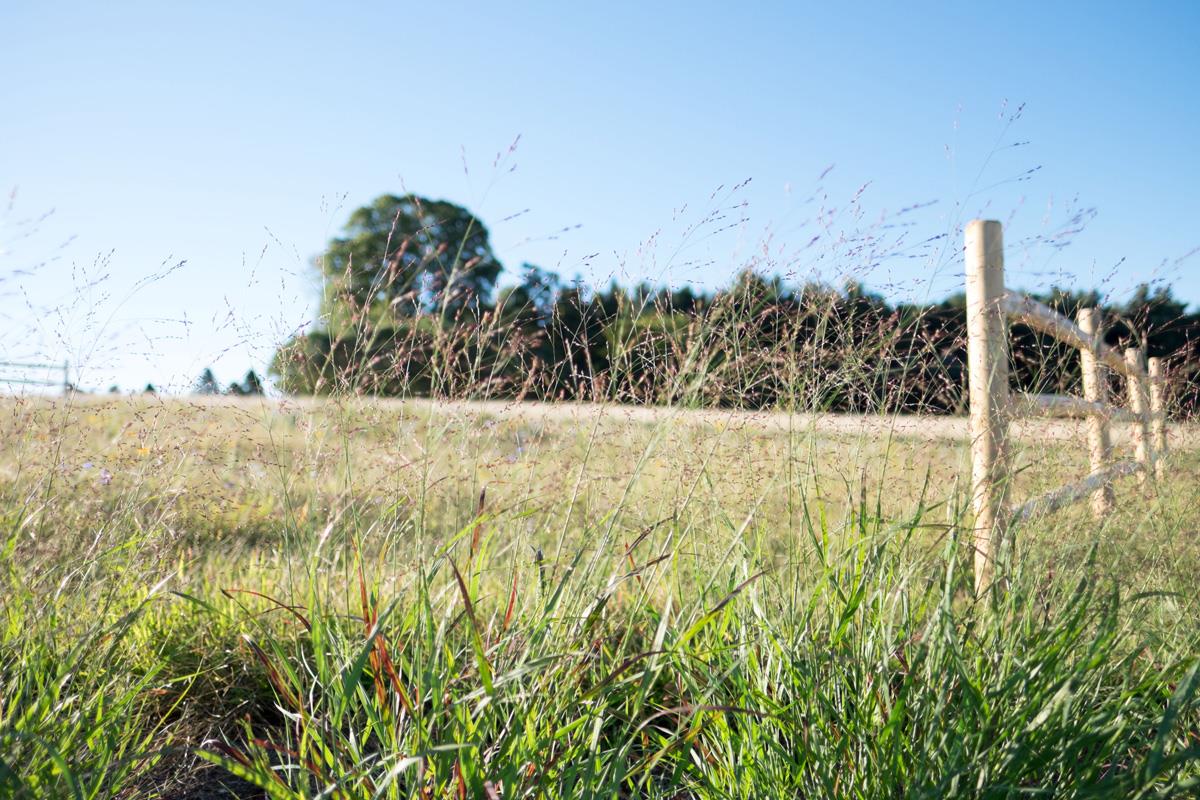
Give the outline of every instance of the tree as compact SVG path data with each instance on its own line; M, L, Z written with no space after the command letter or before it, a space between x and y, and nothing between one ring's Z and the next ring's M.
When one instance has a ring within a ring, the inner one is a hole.
M420 312L449 313L490 303L502 266L492 252L486 227L466 209L446 201L437 201L415 196L384 195L351 213L344 236L332 240L320 264L327 286L324 307L334 333L369 322L381 326L398 317L412 316Z
M210 368L205 368L197 380L194 390L194 394L205 395L214 395L219 393L219 388L216 380Z
M251 396L264 394L263 386L259 378L253 369L249 369L241 383L235 382L231 383L228 388L226 393L235 396Z
M242 383L242 387L244 395L260 395L264 394L264 387L259 377L252 368L246 374Z
M531 322L541 326L545 325L563 288L561 279L556 273L543 269L527 262L522 268L522 279L517 285L509 287L502 291L497 306L505 317L515 322Z
M1148 284L1140 284L1132 296L1120 309L1124 323L1132 328L1130 334L1133 341L1140 341L1143 336L1153 340L1145 342L1149 347L1148 356L1164 356L1186 347L1189 339L1188 331L1194 324L1194 319L1186 314L1187 304L1174 297L1169 286L1159 286L1152 289Z

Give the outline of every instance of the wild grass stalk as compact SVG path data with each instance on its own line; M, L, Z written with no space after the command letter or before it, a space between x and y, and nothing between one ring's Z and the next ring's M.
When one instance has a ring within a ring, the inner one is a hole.
M962 380L952 353L962 344L915 308L889 311L860 293L812 286L791 295L749 271L729 290L682 314L658 292L617 292L601 303L579 289L552 314L518 298L487 308L448 293L427 313L343 305L327 350L298 368L320 399L3 400L0 515L4 538L0 622L0 794L20 798L165 797L221 774L272 798L766 797L1172 797L1200 789L1200 627L1192 587L1200 521L1185 480L1144 498L1132 487L1104 526L1071 511L1024 526L1001 567L1007 590L993 602L977 602L971 584L964 441L902 430L898 412L952 411ZM1078 443L1048 427L1020 437L1018 487L1031 490L1084 460ZM1023 381L1046 387L1075 379L1047 361L1020 365ZM422 251L420 259L444 259L447 287L467 268L463 249ZM365 288L416 307L430 287L368 284ZM1179 447L1176 474L1196 474L1195 450ZM588 400L589 406L518 404L513 398ZM869 412L877 427L855 418L812 415L849 409Z

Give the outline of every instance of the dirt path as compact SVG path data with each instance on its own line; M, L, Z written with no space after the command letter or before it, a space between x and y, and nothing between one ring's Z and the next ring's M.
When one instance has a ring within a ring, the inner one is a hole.
M461 417L484 415L500 419L585 425L596 422L597 417L614 422L657 424L668 421L727 429L757 429L767 431L870 437L894 436L932 441L965 441L968 437L968 419L960 416L815 413L721 409L694 409L571 402L557 403L504 400L472 401L444 401L349 397L332 401L326 398L300 397L278 398L214 396L112 397L104 395L81 395L71 399L74 405L108 404L214 406L286 408L315 406L323 403L366 404ZM1083 420L1057 419L1021 419L1013 422L1010 429L1013 435L1024 441L1083 441L1087 435ZM1170 449L1200 449L1200 422L1168 424ZM1124 423L1111 425L1114 446L1129 442L1130 426ZM37 399L56 404L64 401L58 396Z
M876 437L888 435L926 440L959 441L968 439L968 421L965 417L918 415L823 414L706 409L695 410L674 408L576 403L554 403L499 401L445 402L422 401L404 401L404 407L428 409L434 413L467 416L482 414L503 419L582 424L593 423L597 417L617 422L656 424L666 421L725 428L756 428L769 431ZM1087 434L1082 420L1025 419L1016 421L1011 426L1012 435L1025 440L1082 441ZM1194 449L1200 446L1200 424L1171 424L1167 429L1171 448ZM1116 424L1111 427L1115 445L1129 440L1129 424Z

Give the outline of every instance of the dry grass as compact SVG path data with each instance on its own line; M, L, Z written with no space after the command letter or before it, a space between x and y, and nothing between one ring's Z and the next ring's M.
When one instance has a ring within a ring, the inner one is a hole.
M1191 566L1200 555L1200 518L1190 495L1200 461L1184 447L1171 460L1175 479L1155 497L1140 497L1132 480L1119 488L1120 513L1100 528L1078 507L1021 530L1009 598L984 614L969 596L969 557L961 537L968 453L961 439L908 435L908 420L387 401L139 400L5 400L0 417L0 510L7 530L0 736L6 747L0 785L18 796L147 796L185 781L194 748L279 797L340 796L757 796L773 792L851 796L1004 796L1015 784L1076 795L1176 791L1195 779L1197 618ZM1036 432L1022 438L1017 492L1034 492L1084 469L1082 444ZM890 675L890 695L877 694L882 674Z

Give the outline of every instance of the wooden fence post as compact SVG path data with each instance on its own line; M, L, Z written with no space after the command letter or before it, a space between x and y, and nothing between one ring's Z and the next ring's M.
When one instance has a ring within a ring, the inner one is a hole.
M1095 473L1105 468L1109 463L1112 451L1108 417L1100 414L1092 414L1087 417L1088 440L1091 472ZM1081 347L1080 351L1084 396L1087 401L1097 403L1108 403L1108 394L1105 370L1093 349ZM1097 341L1102 341L1101 311L1097 308L1080 308L1077 318L1078 326ZM1115 502L1112 483L1106 483L1092 495L1093 516L1097 519L1102 519L1113 510Z
M1127 379L1127 388L1130 410L1135 416L1130 429L1136 458L1142 468L1138 476L1139 484L1143 489L1149 486L1154 476L1153 455L1150 438L1149 402L1147 382L1143 376L1141 352L1139 348L1125 348L1124 355L1126 363L1131 369L1131 374Z
M972 503L975 516L973 537L976 595L980 595L992 584L994 561L1007 527L1006 499L1008 478L1007 422L1009 401L1008 370L1009 352L1007 322L1002 303L1005 294L1002 225L996 221L972 220L965 229L965 248L970 424L972 455Z
M1161 359L1156 357L1148 358L1149 389L1150 407L1155 474L1160 481L1165 479L1165 458L1167 450L1165 396L1164 387L1164 378Z

